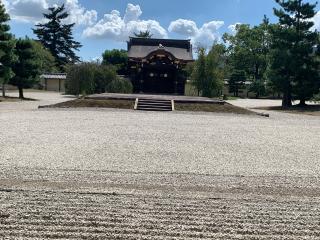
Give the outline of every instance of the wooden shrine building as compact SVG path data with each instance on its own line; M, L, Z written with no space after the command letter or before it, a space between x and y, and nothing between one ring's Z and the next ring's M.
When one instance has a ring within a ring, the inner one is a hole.
M187 63L193 61L192 46L189 40L157 39L135 38L130 38L128 45L128 64L129 76L132 82L134 88L134 92L139 93L166 94L184 95L185 89L186 78L182 70Z

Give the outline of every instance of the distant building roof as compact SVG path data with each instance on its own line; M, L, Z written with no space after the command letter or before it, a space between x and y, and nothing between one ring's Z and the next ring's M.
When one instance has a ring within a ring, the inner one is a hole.
M130 41L128 43L128 58L138 58L142 59L147 57L151 53L156 51L160 49L166 51L170 53L177 59L187 61L192 61L193 59L192 46L189 40L164 39L157 39L137 38L130 38Z
M68 76L64 73L44 73L46 74L42 74L40 77L40 78L49 79L66 79L66 76Z

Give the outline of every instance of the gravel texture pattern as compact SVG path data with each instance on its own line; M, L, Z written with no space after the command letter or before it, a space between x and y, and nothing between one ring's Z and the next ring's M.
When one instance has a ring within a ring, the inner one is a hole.
M94 109L37 109L37 105L57 103L69 99L53 93L26 93L26 97L41 98L36 102L0 103L0 238L7 239L293 239L320 239L320 184L319 180L320 160L320 119L316 117L272 112L270 118L242 115L177 112L167 113L139 112L128 110Z

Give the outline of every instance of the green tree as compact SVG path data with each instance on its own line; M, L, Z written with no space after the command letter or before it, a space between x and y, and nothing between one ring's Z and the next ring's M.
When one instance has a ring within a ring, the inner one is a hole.
M225 46L221 44L214 44L208 54L206 58L206 76L204 80L204 85L202 91L202 95L206 97L213 97L220 96L223 86L224 82L226 59L226 54L225 56L226 51Z
M200 96L200 94L204 87L204 83L206 76L206 57L205 48L199 47L197 51L198 55L198 59L196 61L194 65L192 76L191 75L193 85L194 85L198 92L198 96Z
M105 65L94 63L82 63L68 66L67 70L66 91L67 93L75 95L83 95L95 93L101 93L106 92L108 87L113 81L117 80L116 68L111 65Z
M63 24L64 20L70 15L65 11L65 7L63 4L62 6L54 7L49 8L49 13L43 14L47 21L46 23L38 23L33 31L45 48L47 48L56 59L56 63L60 70L64 70L65 65L71 63L75 63L79 61L79 57L75 54L74 50L78 50L82 46L79 42L75 41L72 35L72 30L75 24Z
M70 94L77 95L77 96L81 94L83 95L90 94L94 93L95 87L94 77L95 69L95 64L89 63L82 63L78 64L73 64L68 66L67 69L67 77L65 85L66 89L66 93Z
M103 93L107 91L107 87L111 82L117 78L116 69L111 65L103 65L95 64L94 67L94 77L95 89L95 93Z
M198 96L200 94L205 97L210 97L219 96L222 90L225 73L226 57L226 50L224 45L220 44L214 44L208 54L206 54L205 48L200 47L197 51L198 51L198 58L193 66L193 71L191 75L192 82L198 92Z
M119 75L126 75L127 71L128 55L126 50L120 49L122 50L114 49L112 50L106 50L102 55L103 59L102 64L105 65L111 65L115 66L117 71Z
M149 30L145 30L147 31L141 31L138 33L134 33L135 36L139 38L145 38L149 39L152 38L153 35L151 34Z
M16 43L16 50L15 50L18 60L12 65L12 69L16 75L8 82L13 85L18 87L19 91L19 98L24 99L23 90L25 88L30 88L34 86L39 81L39 77L41 65L40 60L38 57L37 53L32 40L27 38L25 39L18 39Z
M268 54L270 49L270 45L271 39L269 31L269 20L264 16L263 22L259 25L252 28L248 24L236 25L236 35L224 34L224 41L228 44L229 58L229 63L231 71L244 71L248 78L252 83L251 90L256 93L256 96L259 97L261 93L265 92L264 87L266 79L265 79L268 62Z
M4 98L5 96L5 84L9 82L9 81L14 75L11 65L15 62L16 58L14 51L15 45L15 41L13 37L9 32L10 31L10 27L8 24L9 19L10 21L10 17L6 12L6 10L3 4L0 1L0 81L2 85L2 94Z
M43 73L50 73L57 72L58 70L58 68L56 66L55 59L49 51L45 48L43 46L40 42L36 41L32 41L33 45L34 48L38 58L40 61L40 72Z
M279 19L279 23L271 28L272 38L272 48L270 56L270 64L269 75L270 79L279 90L283 93L282 107L290 107L292 104L292 95L295 95L300 101L300 105L304 106L307 100L311 99L314 93L318 92L319 86L319 76L318 72L319 62L317 57L318 53L314 54L314 46L318 46L319 42L319 37L317 32L311 30L314 25L312 19L316 14L315 8L316 4L305 3L301 0L275 0L281 7L278 9L274 9L274 13Z
M234 94L235 97L238 97L239 95L239 89L241 89L244 87L246 79L246 74L244 70L234 70L231 75L228 82L229 86L229 92Z

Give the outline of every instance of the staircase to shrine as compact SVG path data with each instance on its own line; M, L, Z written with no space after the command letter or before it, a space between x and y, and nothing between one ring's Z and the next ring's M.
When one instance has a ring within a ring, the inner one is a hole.
M135 110L146 111L173 111L174 109L174 101L172 100L155 99L137 98L135 104Z

